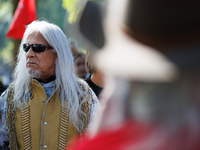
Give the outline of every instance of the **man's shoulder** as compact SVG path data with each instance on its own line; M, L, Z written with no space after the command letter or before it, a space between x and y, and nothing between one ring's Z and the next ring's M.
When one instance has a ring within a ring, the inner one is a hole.
M82 79L78 79L77 82L80 89L81 87L81 90L85 91L83 92L87 92L91 89L90 88L86 82Z
M78 82L79 87L83 92L84 93L88 93L84 96L88 97L91 101L97 100L95 99L99 100L98 99L94 92L88 84L82 79L81 78Z
M14 84L10 84L4 91L4 92L1 93L0 99L2 100L2 98L5 102L5 100L8 96L9 95L13 95L14 91Z

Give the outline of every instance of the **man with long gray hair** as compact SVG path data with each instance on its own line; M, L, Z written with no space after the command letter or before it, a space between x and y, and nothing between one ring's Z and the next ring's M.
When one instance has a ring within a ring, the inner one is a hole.
M98 106L98 100L94 93L83 80L76 77L74 69L73 58L68 46L66 37L59 27L45 21L35 21L30 24L27 27L20 45L17 63L13 75L13 81L5 92L1 96L0 102L1 118L0 122L1 132L0 147L9 139L9 147L11 150L22 149L44 149L48 148L53 150L58 149L63 149L75 135L82 135L90 121L96 112L95 106Z

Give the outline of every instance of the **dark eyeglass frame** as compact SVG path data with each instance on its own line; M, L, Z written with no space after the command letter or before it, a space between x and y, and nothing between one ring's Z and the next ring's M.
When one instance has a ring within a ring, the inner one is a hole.
M32 47L32 50L37 53L43 52L47 49L53 49L53 47L48 45L38 44L32 44L24 43L23 46L23 50L26 52L28 52L31 47Z

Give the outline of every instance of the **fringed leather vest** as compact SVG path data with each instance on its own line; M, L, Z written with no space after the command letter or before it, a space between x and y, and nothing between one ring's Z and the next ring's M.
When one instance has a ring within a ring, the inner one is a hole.
M45 92L43 88L38 81L33 79L31 83L31 87L30 92L31 93L30 100L26 105L24 105L22 109L14 109L13 96L14 94L12 86L9 89L7 98L8 106L7 104L6 122L8 130L9 136L10 150L26 149L39 150L45 149L50 150L63 150L68 142L72 138L79 133L75 126L70 123L68 111L65 107L62 106L62 102L57 97L56 90L52 93L49 99L47 99ZM81 107L82 111L87 115L81 115L79 116L83 124L83 131L85 130L89 122L89 99L92 95L90 90L89 90L87 102L83 103ZM82 90L85 90L83 85L81 86Z

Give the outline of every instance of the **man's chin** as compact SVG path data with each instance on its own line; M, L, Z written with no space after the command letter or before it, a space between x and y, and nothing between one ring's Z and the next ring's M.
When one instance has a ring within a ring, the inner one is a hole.
M27 70L30 75L31 76L35 78L38 78L39 79L41 75L41 71L39 70L34 70L30 68L27 68Z

